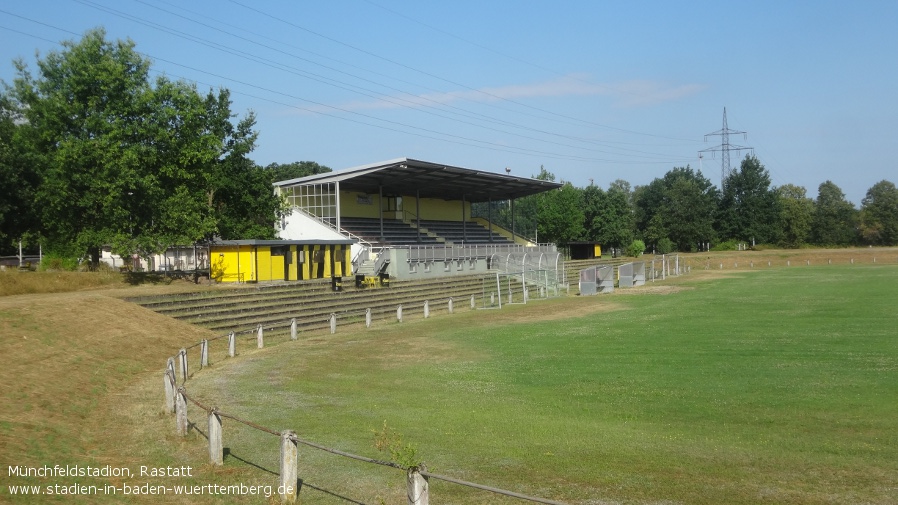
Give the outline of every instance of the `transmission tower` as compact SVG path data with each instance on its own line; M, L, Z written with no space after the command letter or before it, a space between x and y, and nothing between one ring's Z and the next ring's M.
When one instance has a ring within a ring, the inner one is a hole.
M703 152L712 152L712 156L718 151L722 153L721 170L721 190L723 189L724 183L728 176L732 174L732 170L730 166L730 151L753 150L753 147L747 147L730 144L729 137L732 134L742 134L744 138L747 138L747 132L741 131L737 131L729 129L727 123L726 109L724 107L723 114L723 125L722 129L705 135L705 142L709 136L721 136L721 144L717 146L699 151L700 159Z

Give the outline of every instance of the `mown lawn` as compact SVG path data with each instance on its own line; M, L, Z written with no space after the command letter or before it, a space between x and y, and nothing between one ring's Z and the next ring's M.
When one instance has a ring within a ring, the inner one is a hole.
M432 472L569 503L799 503L898 503L898 267L833 265L744 271L697 282L715 273L700 273L667 282L681 288L536 302L495 311L464 311L431 319L314 336L242 356L198 373L188 384L189 392L226 411L275 429L294 429L301 438L364 456L387 458L374 448L374 433L385 425L413 445ZM366 503L402 503L405 497L404 476L396 470L362 464L301 446L302 503L342 503L340 496ZM258 465L261 479L274 479L264 470L277 471L277 438L225 421L224 435L229 454L224 469ZM432 480L432 503L522 503ZM203 452L201 437L194 444L172 449Z

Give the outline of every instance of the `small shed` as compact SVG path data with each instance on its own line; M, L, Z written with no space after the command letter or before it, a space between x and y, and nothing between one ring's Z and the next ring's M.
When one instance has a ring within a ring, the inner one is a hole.
M601 245L593 242L570 242L568 244L570 255L572 260L597 259L602 257Z
M210 277L217 282L254 282L287 281L347 277L352 275L350 248L355 241L350 239L331 239L327 240L245 240L219 241L210 245Z

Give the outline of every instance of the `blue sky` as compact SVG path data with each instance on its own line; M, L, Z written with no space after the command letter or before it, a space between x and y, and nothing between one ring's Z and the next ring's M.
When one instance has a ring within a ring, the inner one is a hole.
M720 183L721 155L709 152L700 160L697 152L721 145L721 137L704 135L721 129L724 106L730 129L748 133L729 137L731 145L750 146L769 171L774 185L798 184L815 198L819 184L830 179L857 205L871 185L883 179L898 183L894 150L898 102L898 1L655 2L458 0L451 2L369 0L302 1L33 0L0 3L0 78L9 83L15 77L12 59L22 56L33 70L35 50L44 55L93 27L104 26L110 39L131 38L153 62L153 71L195 82L201 91L221 87L231 89L234 113L255 112L260 139L252 158L261 165L307 160L340 169L404 156L487 171L533 176L544 166L557 177L581 187L593 182L603 187L618 178L640 186L678 166L698 167L715 185ZM747 151L730 153L735 167Z

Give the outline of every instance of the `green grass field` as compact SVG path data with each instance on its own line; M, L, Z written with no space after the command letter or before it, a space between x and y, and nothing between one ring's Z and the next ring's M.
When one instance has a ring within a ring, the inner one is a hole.
M321 335L242 356L199 373L188 384L190 393L226 411L271 428L295 430L301 438L346 451L377 458L387 457L374 448L374 434L385 424L415 446L429 471L532 495L579 504L633 503L746 504L898 503L898 267L844 265L696 274L665 283L683 288L534 302L497 311L466 311L431 319ZM366 503L405 503L404 475L395 470L367 465L301 446L302 503L342 503L339 495ZM277 472L277 438L225 421L224 443L232 457L226 458L225 469L257 465L260 482L274 480L265 470ZM451 484L431 481L431 503L523 503ZM205 440L171 449L203 453Z

